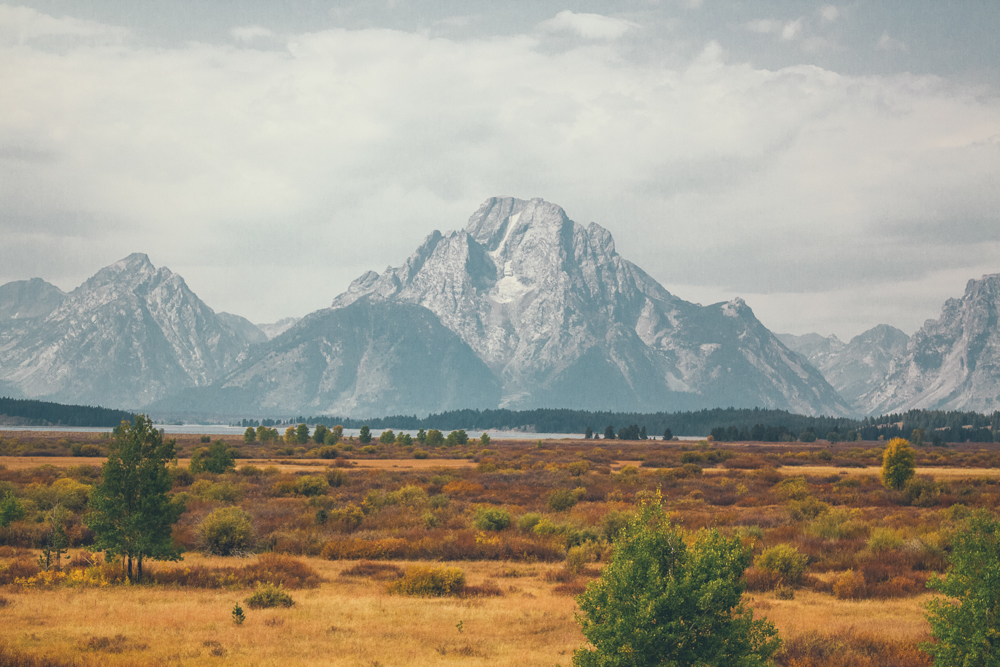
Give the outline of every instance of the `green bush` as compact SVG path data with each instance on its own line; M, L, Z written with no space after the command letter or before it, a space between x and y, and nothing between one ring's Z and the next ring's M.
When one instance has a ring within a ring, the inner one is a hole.
M270 583L264 583L259 585L255 591L246 601L247 605L252 609L262 609L282 607L287 608L294 606L295 603L293 599L281 585Z
M502 508L485 506L476 508L473 523L477 529L487 531L500 531L505 529L511 524L511 516L509 512Z
M806 555L801 553L793 546L786 544L781 544L767 549L755 559L754 564L757 568L779 575L784 582L791 584L795 584L799 582L804 574L808 559Z
M225 556L244 553L253 548L254 534L251 517L239 507L218 508L205 518L199 526L198 531L201 546L207 553Z
M613 541L633 516L631 512L613 510L602 516L601 523L601 532L603 537L609 541Z
M737 537L726 538L717 531L699 531L689 546L682 532L671 526L658 498L641 506L638 513L618 536L610 562L604 567L600 580L590 583L577 600L580 610L576 617L588 644L577 649L572 659L575 667L670 665L734 665L754 667L767 665L781 643L774 626L765 620L755 620L742 601L744 571L749 564L750 554Z
M450 567L410 566L402 577L389 585L388 592L394 594L431 597L460 594L465 585L465 574L460 568Z
M295 490L297 494L309 497L321 495L325 493L329 485L325 477L317 475L312 475L299 478L295 483Z
M539 523L543 518L541 514L536 512L530 512L521 516L518 520L518 529L525 532L532 531Z
M427 459L430 453L425 450L418 450L413 451L413 455L415 459Z
M342 469L336 468L330 468L325 474L327 482L331 487L339 487L348 485L350 481L348 473Z
M808 496L801 500L793 500L788 503L788 511L791 518L796 521L808 519L814 519L830 510L830 506L812 496Z
M577 504L578 498L572 491L565 489L558 489L549 495L547 502L548 507L554 511L559 512L567 510L571 508Z
M895 530L888 528L875 528L872 531L867 543L868 549L874 553L902 549L904 541Z

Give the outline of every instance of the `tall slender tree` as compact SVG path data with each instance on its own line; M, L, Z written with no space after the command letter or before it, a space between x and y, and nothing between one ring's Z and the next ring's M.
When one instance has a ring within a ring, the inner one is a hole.
M123 567L130 581L141 582L144 559L178 560L182 549L171 539L171 529L183 511L183 507L172 502L168 496L172 481L166 466L175 456L175 440L163 441L162 433L154 427L148 416L138 415L130 422L122 422L108 448L108 460L102 467L102 481L92 490L86 523L96 535L92 549L123 559ZM133 560L136 566L133 574Z

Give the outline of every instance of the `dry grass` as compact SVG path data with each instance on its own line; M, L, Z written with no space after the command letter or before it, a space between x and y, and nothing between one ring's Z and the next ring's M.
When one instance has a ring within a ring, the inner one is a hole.
M881 467L877 466L853 468L842 468L834 466L782 466L777 468L779 473L790 476L814 475L819 476L828 475L835 473L844 476L870 476L881 477ZM944 479L948 480L985 478L990 479L1000 479L1000 468L931 467L918 467L915 474L930 476L936 479Z
M459 662L464 665L527 665L569 663L573 649L583 641L573 617L574 599L552 593L553 586L541 576L552 565L518 566L533 573L513 579L500 577L513 566L504 563L458 562L473 587L492 579L501 582L502 596L467 598L411 598L388 595L385 582L362 577L340 577L341 572L357 564L312 559L308 561L329 581L316 588L297 592L293 609L254 611L245 608L250 589L224 590L180 589L169 587L123 587L100 589L23 590L10 586L1 639L12 649L34 656L57 658L75 657L79 664L108 666L169 664L200 665L238 664L271 665L429 665ZM188 555L187 564L214 567L233 563L224 559ZM237 602L243 604L248 620L240 627L231 622L231 610ZM97 651L88 647L106 645L116 651Z
M4 467L9 470L25 470L47 465L59 468L67 468L82 465L93 465L100 466L106 461L106 457L34 457L0 456L0 466Z
M351 467L378 469L404 469L427 470L438 468L457 469L475 468L476 462L466 459L360 459L351 461ZM100 466L106 461L106 457L22 457L0 456L0 465L10 470L26 470L45 465L49 465L59 468L67 468L84 464ZM292 464L288 458L273 458L271 459L238 459L236 463L237 467L248 465L263 467L274 466L282 472L316 472L333 465L334 461L326 459L295 459ZM179 459L178 464L185 468L189 466L191 459Z
M292 609L252 611L244 606L251 589L200 589L153 586L88 589L26 590L8 586L0 644L32 657L74 661L78 665L140 666L165 664L204 665L235 664L277 665L434 665L445 664L513 666L567 664L583 638L574 619L576 604L560 577L561 565L484 562L453 562L465 572L469 585L498 587L503 595L471 598L413 598L388 595L385 576L371 576L357 563L306 559L326 580L317 588L297 591ZM814 636L863 635L878 641L916 643L927 636L921 606L928 596L886 601L846 601L800 589L792 600L778 600L772 592L747 596L757 613L774 621L785 640L815 641ZM183 566L216 568L247 562L188 554ZM243 604L248 620L240 627L231 622L231 610L236 603ZM588 579L580 577L571 582L576 593Z
M779 600L773 593L748 595L751 605L774 622L785 639L815 631L826 635L851 630L860 633L917 643L924 638L929 628L924 618L921 604L932 596L926 594L916 597L887 600L865 600L857 601L839 600L828 595L805 590L796 590L794 600Z

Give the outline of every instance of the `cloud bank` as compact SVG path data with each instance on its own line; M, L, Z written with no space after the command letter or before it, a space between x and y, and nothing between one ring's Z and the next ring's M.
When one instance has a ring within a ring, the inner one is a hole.
M994 91L918 76L850 76L808 65L769 70L730 60L717 41L682 62L624 38L643 27L625 18L561 12L524 34L462 38L374 28L277 35L262 26L235 26L230 44L146 47L125 29L0 5L0 77L5 90L0 119L0 282L39 275L70 289L97 269L136 250L182 274L209 305L264 322L325 306L361 271L400 264L432 229L457 229L487 196L545 197L582 224L594 220L611 230L621 251L683 298L712 302L742 294L772 330L852 335L883 321L911 331L974 277L999 270L1000 101ZM785 22L766 26L777 38L799 38L803 25ZM820 16L832 22L839 16L827 7Z

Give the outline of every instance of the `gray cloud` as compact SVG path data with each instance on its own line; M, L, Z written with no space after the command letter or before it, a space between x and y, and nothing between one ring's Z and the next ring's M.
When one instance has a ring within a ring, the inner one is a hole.
M430 17L426 31L361 27L290 31L252 19L228 26L224 43L191 42L155 48L130 42L77 43L66 51L45 46L44 37L80 30L78 22L27 10L0 12L0 34L32 34L31 39L0 42L0 76L9 102L0 108L0 282L38 275L72 288L101 266L137 250L180 273L211 306L265 322L324 306L363 270L400 264L429 232L461 227L482 200L491 195L540 196L560 204L579 222L596 221L613 231L620 251L686 298L745 296L773 328L803 333L808 323L832 327L839 316L845 330L886 321L900 326L935 315L940 305L907 290L939 296L927 283L952 285L961 269L985 272L995 257L1000 105L993 90L927 75L849 75L808 64L766 69L734 57L719 41L705 40L689 55L662 39L663 25L639 12L610 16L575 10L538 17L518 33L478 35L487 19ZM838 26L851 17L826 6L791 31L802 42L820 25ZM856 294L890 294L892 304L861 308ZM700 20L707 7L683 10L684 21ZM796 18L782 17L771 37L777 39ZM99 36L104 26L85 24Z

